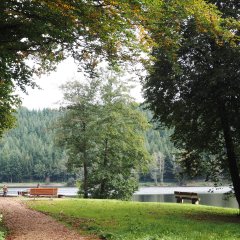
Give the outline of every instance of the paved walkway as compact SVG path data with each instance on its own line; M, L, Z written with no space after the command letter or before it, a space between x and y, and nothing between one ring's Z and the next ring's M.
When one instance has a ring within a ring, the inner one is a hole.
M26 207L19 199L15 198L6 198L0 197L0 211L3 215L3 219L4 223L10 231L10 234L7 240L89 240L92 238L80 236L77 232L70 230L63 225L52 218L42 213L31 210Z

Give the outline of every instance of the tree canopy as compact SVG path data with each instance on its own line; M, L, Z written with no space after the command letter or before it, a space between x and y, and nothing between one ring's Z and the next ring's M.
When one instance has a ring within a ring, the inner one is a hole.
M131 33L127 17L130 12L130 6L134 6L138 4L130 1L124 1L122 4L121 1L70 1L66 0L52 1L31 1L33 0L21 1L14 0L10 1L5 1L1 2L1 16L0 20L1 36L0 46L1 52L1 77L5 80L10 79L15 81L23 88L29 81L29 76L26 74L31 74L32 68L23 61L30 56L37 60L42 61L40 67L44 69L51 66L50 63L57 62L65 57L69 54L76 54L78 58L83 58L86 60L88 52L111 56L121 47L119 44L127 43Z
M132 28L128 18L131 12L132 7L138 6L138 2L126 1L75 1L61 0L57 1L15 0L9 0L0 2L0 28L1 32L0 43L0 70L2 121L0 125L1 132L6 128L12 126L10 119L11 114L17 106L18 100L17 96L12 94L17 85L25 92L27 86L36 86L32 79L33 74L39 74L53 69L56 63L70 55L74 57L78 62L82 62L85 69L90 70L102 59L114 60L120 58L119 53L123 46L131 46L133 41L127 41L133 37ZM122 57L127 57L127 53L122 50Z
M2 119L8 119L17 104L17 97L11 94L17 84L24 91L27 85L34 86L32 79L33 73L40 73L54 68L55 64L70 55L80 62L86 71L91 71L103 58L112 62L120 61L124 62L137 54L141 55L141 49L149 50L153 46L157 45L171 49L173 57L181 38L180 23L190 16L194 16L201 31L207 31L214 35L216 41L229 40L234 44L236 35L230 30L239 28L239 23L233 18L221 18L221 13L212 5L202 0L189 0L185 1L177 0L166 1L160 0L118 0L114 1L108 0L97 1L93 0L80 1L61 0L55 1L39 0L8 0L0 2L0 28L1 32L0 43L0 77L1 85L7 85L8 95L1 94L6 110ZM3 131L7 125L12 125L10 120L6 126L3 122L0 126ZM10 97L14 101L9 101Z

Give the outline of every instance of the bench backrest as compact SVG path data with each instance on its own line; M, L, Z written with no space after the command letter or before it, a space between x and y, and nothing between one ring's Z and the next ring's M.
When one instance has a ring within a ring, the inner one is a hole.
M198 198L198 194L193 192L184 192L174 191L174 195L177 197L183 197L181 198L186 197L194 197Z
M31 188L29 192L31 196L32 195L51 195L56 196L58 192L58 188Z

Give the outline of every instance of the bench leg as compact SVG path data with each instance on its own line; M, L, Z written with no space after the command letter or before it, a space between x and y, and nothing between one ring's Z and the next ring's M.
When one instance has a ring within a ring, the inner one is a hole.
M183 199L181 198L177 198L177 203L183 203Z
M192 204L199 204L199 200L197 199L192 199Z

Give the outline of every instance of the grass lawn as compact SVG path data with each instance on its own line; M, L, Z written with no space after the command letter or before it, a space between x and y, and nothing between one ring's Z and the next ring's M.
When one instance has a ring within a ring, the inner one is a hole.
M0 240L4 240L7 234L7 230L2 221L2 216L0 213Z
M144 203L107 200L60 199L51 201L45 200L31 200L26 202L31 208L48 214L85 234L95 234L102 239L131 240L210 240L219 240L228 239L234 240L240 239L240 217L237 216L237 210L233 209L219 208L188 204Z

